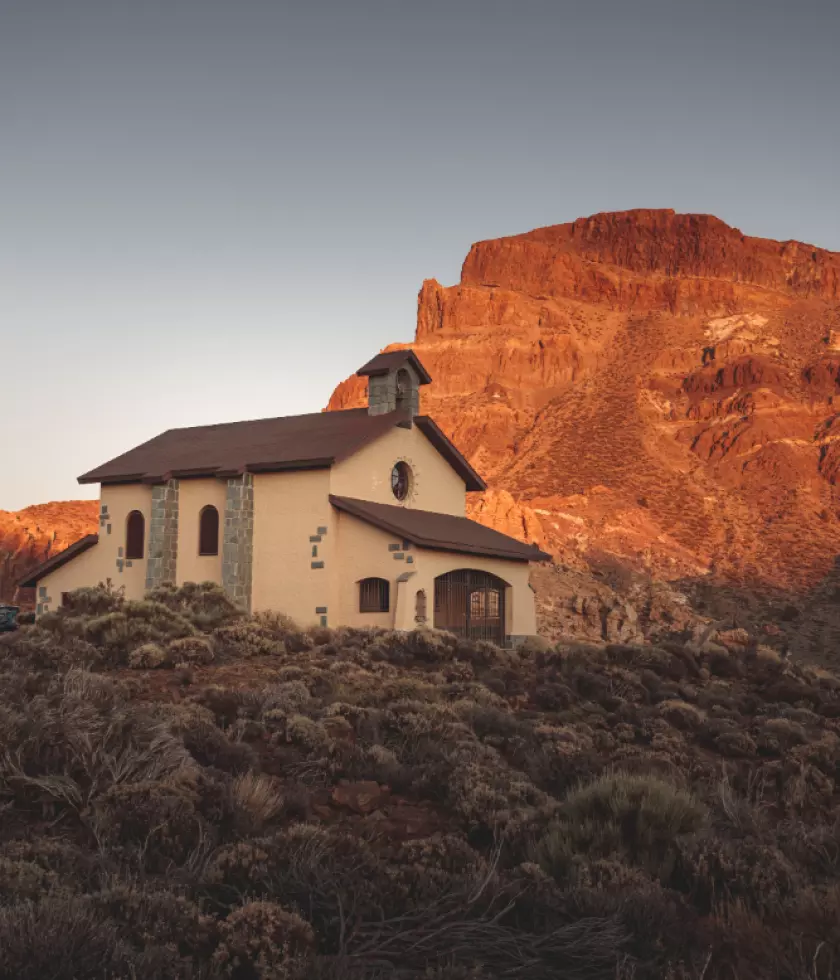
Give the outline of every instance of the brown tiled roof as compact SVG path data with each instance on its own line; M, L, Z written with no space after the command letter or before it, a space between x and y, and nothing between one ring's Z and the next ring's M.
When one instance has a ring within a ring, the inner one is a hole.
M34 569L28 572L26 578L17 583L19 588L30 588L36 586L38 581L94 546L98 541L98 534L90 534L74 542L65 549L49 558Z
M431 378L414 352L409 349L405 349L384 353L380 353L364 365L355 373L359 376L373 376L382 375L398 369L406 363L410 363L417 373L421 384L427 384L431 382Z
M409 424L404 412L370 416L365 408L169 430L79 477L79 483L162 482L171 477L232 476L246 471L254 473L301 469L325 468L350 456L395 426ZM431 419L420 416L413 420L428 439L465 481L468 490L484 490L485 483Z
M550 560L550 556L533 545L529 545L464 517L383 504L352 498L330 495L330 502L338 509L423 548L478 555L521 561L539 561Z
M171 476L225 476L248 472L327 467L337 460L350 455L388 430L395 424L395 418L386 415L370 416L365 408L352 410L229 423L169 430L79 477L79 483L161 481Z

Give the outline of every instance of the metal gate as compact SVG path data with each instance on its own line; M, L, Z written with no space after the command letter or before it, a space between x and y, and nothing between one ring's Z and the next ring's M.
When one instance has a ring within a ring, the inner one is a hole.
M447 630L459 636L476 640L486 640L503 647L505 639L505 581L488 573L467 569L459 569L435 578L434 611L434 624L436 628Z

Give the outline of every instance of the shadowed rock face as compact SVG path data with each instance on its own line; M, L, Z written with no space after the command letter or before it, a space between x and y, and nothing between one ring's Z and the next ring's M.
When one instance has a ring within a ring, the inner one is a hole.
M448 288L428 279L420 289L415 350L435 380L422 391L422 411L434 416L490 483L490 491L471 502L472 516L505 532L536 541L569 564L586 564L593 554L615 555L666 579L714 573L732 581L804 589L827 573L840 546L837 498L840 451L835 449L840 397L840 255L807 245L746 237L715 217L660 211L609 213L472 246L458 284ZM327 407L334 410L365 404L365 381L352 377L338 386Z

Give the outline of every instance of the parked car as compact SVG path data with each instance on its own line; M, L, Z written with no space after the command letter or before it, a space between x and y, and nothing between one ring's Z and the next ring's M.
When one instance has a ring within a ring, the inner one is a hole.
M10 605L0 604L0 632L6 632L15 630L19 628L17 618L19 611L19 607Z

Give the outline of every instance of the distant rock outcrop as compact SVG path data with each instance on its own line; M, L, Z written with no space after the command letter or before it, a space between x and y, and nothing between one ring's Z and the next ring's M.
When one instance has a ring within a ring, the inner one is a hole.
M97 531L98 501L64 501L31 506L16 512L0 511L0 601L14 601L17 592L16 584L30 569L85 535ZM29 598L25 593L17 598L25 601Z

